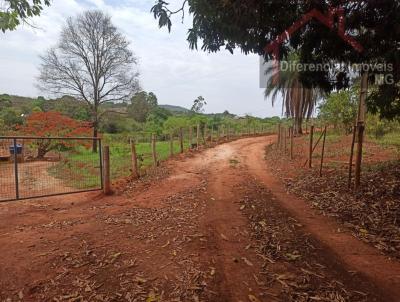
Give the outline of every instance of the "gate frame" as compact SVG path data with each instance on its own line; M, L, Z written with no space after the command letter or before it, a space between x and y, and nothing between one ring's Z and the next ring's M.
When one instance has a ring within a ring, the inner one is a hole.
M32 199L50 197L58 196L75 194L89 192L102 191L104 187L103 170L102 139L93 137L48 137L26 136L0 136L0 140L9 140L13 142L14 154L12 158L14 159L14 166L15 188L15 198L10 199L0 200L0 203L15 201ZM96 140L98 144L98 149L100 169L100 188L84 190L72 192L61 193L47 194L38 196L28 197L20 197L19 185L18 164L18 156L16 151L17 147L17 140L24 140L44 139L57 140L73 140L82 141L86 140L88 141L92 141Z

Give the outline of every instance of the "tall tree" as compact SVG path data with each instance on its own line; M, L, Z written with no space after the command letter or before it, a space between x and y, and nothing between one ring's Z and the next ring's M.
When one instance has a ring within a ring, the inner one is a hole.
M294 129L297 134L302 134L302 124L304 119L309 119L313 114L317 104L317 101L322 97L323 92L320 88L313 86L306 86L301 77L299 72L295 69L287 68L275 70L275 66L271 65L267 68L266 73L268 78L267 85L265 92L265 97L271 97L273 106L280 94L282 97L282 110L288 118L293 118L294 122ZM289 66L296 66L298 62L298 57L295 53L291 53L288 57L288 61L284 62Z
M331 93L319 106L319 118L325 122L330 124L334 126L334 129L343 129L347 133L349 133L354 125L357 117L358 104L359 100L359 88L353 87L351 89L345 90L340 91Z
M199 96L199 97L195 99L193 104L191 108L191 111L195 113L203 113L204 111L204 107L208 104L202 96Z
M99 121L105 112L101 112L101 105L107 102L117 102L127 100L138 90L138 74L135 70L137 61L130 49L130 44L126 39L112 23L110 17L98 10L85 12L75 18L69 18L61 33L60 39L57 45L49 50L45 55L41 57L42 62L40 70L39 87L56 95L69 95L86 102L91 112L93 132L94 137L98 136ZM93 140L93 151L97 152L97 141Z
M26 0L0 0L0 29L3 33L7 30L14 30L22 22L28 23L27 22L28 19L34 16L39 16L43 10L44 6L50 6L50 0L34 0L30 1Z
M45 137L63 137L86 136L90 136L90 125L86 122L78 121L65 116L58 112L37 112L31 114L23 125L17 128L19 131L25 135L31 135L43 137L43 139L37 139L32 142L36 147L38 151L37 156L38 159L43 159L47 153L53 150L69 147L73 144L73 141L50 139Z
M158 105L158 101L156 96L153 92L148 93L144 91L140 91L133 96L131 100L131 104L128 107L128 115L135 119L137 122L144 123L147 119L149 115Z

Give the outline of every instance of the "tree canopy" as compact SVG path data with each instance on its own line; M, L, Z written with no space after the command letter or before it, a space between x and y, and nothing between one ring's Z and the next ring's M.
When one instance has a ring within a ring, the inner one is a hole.
M113 24L110 17L102 12L96 10L86 12L74 18L69 18L62 30L58 44L41 57L42 63L40 68L39 85L43 90L57 95L69 95L86 103L91 114L93 129L93 136L97 137L99 124L105 112L100 112L102 105L109 102L127 101L138 89L138 74L135 70L137 61L130 48L130 44L122 34ZM97 151L97 144L94 139L93 151Z
M156 96L153 92L140 91L133 96L131 100L131 104L128 107L128 115L138 122L142 123L146 122L146 121L150 114L158 105L158 100Z
M187 37L191 49L198 49L199 40L202 40L201 50L215 52L225 49L231 52L238 48L246 54L253 53L264 56L266 60L271 60L273 56L265 51L266 46L273 41L307 13L314 9L327 16L330 8L337 8L344 16L345 33L349 35L362 45L364 50L360 53L338 35L339 28L337 26L332 29L314 19L309 22L297 32L291 35L280 47L280 59L286 58L288 54L294 50L298 51L300 63L307 64L343 63L345 68L336 71L331 69L320 72L301 72L301 81L307 86L321 87L326 92L347 87L351 84L349 80L352 74L350 68L351 64L360 63L374 64L379 63L393 64L393 82L376 86L376 92L370 96L374 98L373 104L379 109L383 107L382 113L388 115L400 114L400 62L398 48L400 41L400 26L398 19L400 12L400 2L393 0L371 0L363 1L353 0L347 1L335 0L291 1L267 1L183 0L178 8L172 8L166 1L158 0L152 9L153 16L158 19L160 26L172 27L171 16L188 10L193 16L193 22ZM380 72L372 69L371 74Z
M325 122L333 125L335 129L343 129L346 133L350 132L355 123L357 115L359 89L353 87L350 89L344 90L337 92L332 93L320 104L319 109L319 117Z
M45 137L80 137L85 136L90 137L91 130L90 123L75 120L63 115L58 112L37 112L30 115L22 126L18 127L19 132L26 135ZM39 139L33 141L38 150L37 158L42 159L49 152L57 149L70 147L71 141L46 139Z

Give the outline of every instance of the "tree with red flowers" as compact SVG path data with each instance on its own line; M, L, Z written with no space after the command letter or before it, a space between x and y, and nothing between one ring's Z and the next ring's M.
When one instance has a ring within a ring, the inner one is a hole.
M72 141L66 140L48 139L51 137L65 137L69 138L74 137L90 137L91 133L91 123L79 121L63 115L58 112L37 112L30 115L27 119L24 125L20 126L18 130L24 135L39 137L42 137L39 139L33 139L32 144L36 146L38 150L37 155L37 159L43 159L47 153L53 150L57 150L74 147Z

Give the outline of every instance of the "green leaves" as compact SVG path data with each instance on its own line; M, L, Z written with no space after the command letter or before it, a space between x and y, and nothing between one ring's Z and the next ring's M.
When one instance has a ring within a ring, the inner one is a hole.
M25 22L29 18L36 16L39 16L44 6L50 6L50 0L35 0L31 1L23 0L6 0L4 4L5 6L1 8L0 15L0 29L3 33L9 30L15 30L18 25L22 22Z
M165 26L167 26L170 33L172 25L172 23L170 19L171 14L166 7L169 4L164 1L160 0L158 0L160 1L151 8L151 12L154 14L154 18L159 20L159 27L161 28Z

